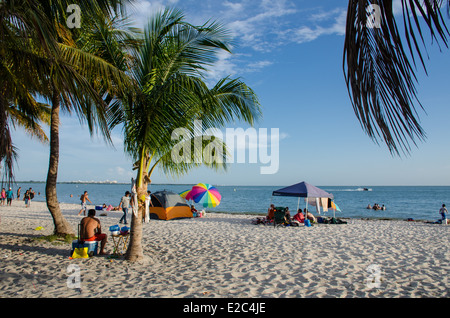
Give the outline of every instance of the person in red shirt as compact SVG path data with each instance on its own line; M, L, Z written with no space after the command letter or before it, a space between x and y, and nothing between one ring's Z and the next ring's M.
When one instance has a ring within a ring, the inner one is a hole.
M299 208L297 213L293 218L293 220L300 223L304 223L305 218L303 214L301 208L300 210Z

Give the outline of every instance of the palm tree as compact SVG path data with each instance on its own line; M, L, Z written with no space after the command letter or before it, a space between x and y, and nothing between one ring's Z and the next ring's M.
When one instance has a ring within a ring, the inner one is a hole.
M106 141L110 141L109 131L106 118L107 104L103 97L107 90L111 94L120 94L129 82L127 76L113 65L92 53L86 52L76 46L76 41L72 38L72 34L62 24L56 24L58 39L56 53L47 68L48 92L47 96L52 105L50 135L50 155L46 186L46 194L47 206L53 218L55 227L55 234L62 235L71 234L72 230L62 215L57 198L56 188L59 160L59 122L60 110L77 113L81 120L86 120L91 134L97 127L105 137ZM86 15L96 17L101 14L105 14L111 3L117 4L121 1L98 1L98 6L91 7L93 2L86 2L81 11ZM57 15L50 15L49 20L56 19Z
M380 138L388 147L391 154L409 153L411 148L410 142L417 146L416 140L423 140L427 137L419 123L416 108L416 103L423 108L417 97L416 59L417 57L425 70L426 69L420 42L425 45L422 29L422 20L430 31L432 40L438 43L441 41L447 47L447 36L450 34L442 15L442 7L445 2L450 6L450 1L436 0L401 0L402 4L404 35L399 32L393 10L393 0L387 1L350 0L348 6L344 55L344 73L350 97L355 113L363 128L370 138L377 142ZM368 19L369 17L378 19L377 28Z
M119 94L129 82L128 77L112 65L94 54L86 52L77 47L76 42L79 30L71 30L65 25L66 9L71 1L58 0L52 1L18 0L20 1L1 1L0 6L0 13L2 17L0 24L0 39L3 45L0 51L0 70L5 92L0 102L0 125L7 128L4 114L8 103L23 108L33 121L37 114L35 96L41 96L51 104L50 145L50 156L46 187L47 204L54 221L55 233L61 235L74 233L62 215L56 195L56 187L59 157L59 115L61 109L68 112L75 112L82 120L86 120L91 133L97 128L109 141L109 131L106 118L107 105L102 96L107 90L109 94ZM89 16L109 15L118 11L124 1L114 0L102 0L96 1L84 0L78 2L87 21ZM12 176L12 163L15 153L8 130L3 130L0 146L2 151L0 160L4 160Z
M189 131L187 143L196 144L200 141L201 149L194 149L193 153L202 151L209 145L193 128L194 119L202 120L202 129L222 126L232 120L243 120L251 124L261 116L259 103L253 91L238 79L232 80L228 78L221 80L210 90L203 80L203 72L216 61L216 53L220 50L230 51L228 34L222 26L214 22L197 27L185 22L181 10L167 9L151 18L145 31L143 44L138 53L138 62L133 70L133 77L137 85L133 95L122 101L123 111L115 113L115 124L123 123L125 151L134 159L137 172L136 182L138 205L138 216L132 215L130 243L125 258L130 261L142 260L143 252L141 244L143 205L151 175L156 166L160 166L165 172L180 175L201 164L192 160L176 164L171 157L171 152L179 140L172 140L172 132L177 128L185 128ZM217 169L225 168L224 160L213 162L206 162L207 166ZM224 147L223 141L216 139L217 150Z
M1 1L0 6L0 127L0 162L3 166L2 180L10 184L14 179L13 167L17 154L17 150L12 141L10 126L21 125L33 136L44 142L49 141L39 124L44 123L49 123L49 108L36 100L36 94L44 89L39 76L40 66L40 60L36 53L35 44L32 39L38 38L45 39L43 35L48 33L48 26L42 22L46 17L39 11L33 11L30 1Z

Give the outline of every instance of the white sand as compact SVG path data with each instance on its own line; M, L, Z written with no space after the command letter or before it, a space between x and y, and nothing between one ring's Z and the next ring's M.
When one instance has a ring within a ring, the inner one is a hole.
M71 245L55 245L49 242L31 241L30 237L52 234L53 222L44 202L32 202L31 208L25 208L23 202L15 201L12 207L0 206L0 298L29 297L168 297L172 298L197 297L245 298L250 297L383 297L449 297L449 280L450 260L449 237L450 226L401 221L383 221L349 220L349 224L278 228L251 224L252 215L210 214L204 218L164 221L152 221L144 226L143 246L147 261L143 264L131 264L121 259L112 260L100 256L87 259L69 259ZM75 230L81 218L77 216L80 206L62 204L63 213ZM68 288L69 268L72 263L79 266L81 278L81 289ZM100 217L105 231L121 218L121 212L109 212L108 216ZM107 251L111 252L112 241L107 244ZM45 230L35 231L37 226L42 226Z

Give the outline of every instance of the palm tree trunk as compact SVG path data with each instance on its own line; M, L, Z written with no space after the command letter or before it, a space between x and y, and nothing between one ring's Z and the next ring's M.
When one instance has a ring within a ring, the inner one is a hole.
M57 197L57 192L56 188L57 184L57 179L59 160L59 116L61 99L59 94L55 92L52 99L51 123L50 128L50 150L49 165L46 184L46 198L47 206L52 216L55 228L54 230L54 234L62 236L68 234L73 235L74 233L69 223L65 219L61 212Z
M147 193L148 183L147 179L143 176L147 174L148 168L148 159L145 154L145 150L142 150L140 163L137 175L136 182L136 187L138 202L138 212L136 217L133 212L132 214L130 234L130 240L126 254L125 259L131 262L135 262L142 261L144 257L143 253L142 242L143 222L143 218L145 207L145 197Z
M127 251L125 255L125 259L131 262L135 262L142 261L144 257L143 253L142 242L143 222L143 218L145 207L144 200L141 199L146 197L145 196L147 192L147 183L143 182L141 186L137 187L138 207L138 212L136 217L132 212L130 235L130 240Z

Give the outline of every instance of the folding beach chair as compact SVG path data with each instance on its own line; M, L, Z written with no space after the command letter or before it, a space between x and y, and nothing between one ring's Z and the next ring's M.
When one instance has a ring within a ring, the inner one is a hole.
M284 226L286 223L285 217L285 213L286 209L282 207L276 207L275 210L274 215L274 219L273 221L274 227L280 226Z

